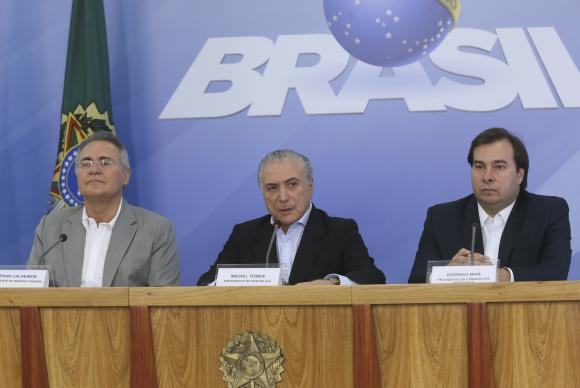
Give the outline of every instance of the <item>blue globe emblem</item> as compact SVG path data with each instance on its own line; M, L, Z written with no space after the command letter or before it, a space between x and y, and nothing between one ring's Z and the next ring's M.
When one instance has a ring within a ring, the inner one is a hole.
M78 189L78 184L75 172L75 161L77 154L77 146L69 150L62 161L59 180L59 185L61 196L67 205L71 207L75 207L84 203L84 199Z
M400 66L409 64L421 59L433 51L443 40L456 23L460 8L460 0L324 0L324 9L327 23L333 35L341 46L354 57L369 64L384 67Z

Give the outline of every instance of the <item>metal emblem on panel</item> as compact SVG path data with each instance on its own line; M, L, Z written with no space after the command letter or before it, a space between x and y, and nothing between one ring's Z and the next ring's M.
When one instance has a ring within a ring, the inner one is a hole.
M228 383L228 388L275 388L277 383L282 381L281 374L284 370L282 364L284 360L281 349L276 347L275 341L272 341L256 332L247 331L242 334L238 335L224 348L220 357L221 365L219 369L223 374L223 380Z

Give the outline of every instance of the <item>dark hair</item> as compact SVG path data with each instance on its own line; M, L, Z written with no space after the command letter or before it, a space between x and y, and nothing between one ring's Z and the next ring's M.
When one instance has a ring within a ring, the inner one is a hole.
M100 131L92 133L92 136L84 140L78 147L77 152L78 156L84 148L89 144L95 141L103 141L111 143L117 147L120 153L121 164L125 170L129 171L131 170L128 152L119 139L113 132L109 131ZM75 164L78 169L78 158L75 158Z
M476 147L493 143L505 139L509 141L513 148L514 158L517 170L524 169L524 176L520 185L521 189L525 189L527 185L527 180L529 165L529 159L527 151L521 139L504 128L490 128L485 130L476 136L471 143L467 159L468 163L473 167L473 152Z

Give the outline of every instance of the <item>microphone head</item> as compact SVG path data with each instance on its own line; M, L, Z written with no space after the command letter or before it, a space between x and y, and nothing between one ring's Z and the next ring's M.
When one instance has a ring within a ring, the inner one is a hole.
M63 233L61 234L60 234L58 239L59 239L60 242L64 242L66 241L68 237L67 234Z
M480 225L476 222L473 222L472 224L472 228L478 228L479 226Z

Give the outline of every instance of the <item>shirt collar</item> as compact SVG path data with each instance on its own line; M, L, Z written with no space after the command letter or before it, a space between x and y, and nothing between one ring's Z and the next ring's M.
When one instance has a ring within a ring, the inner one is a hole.
M305 227L312 209L312 202L311 202L308 209L307 210L301 218L294 223L295 224L290 225L289 229L298 224L304 227ZM274 225L274 219L271 215L270 222L270 224Z
M489 216L483 208L479 203L479 201L477 204L480 223L480 225L484 225L485 222L488 218L493 219L498 216L505 223L503 224L507 223L507 220L515 204L516 200L514 200L511 204L506 207L499 212L493 217Z
M112 228L114 227L116 222L118 218L122 207L123 201L122 197L121 200L119 204L119 206L115 215L112 220L106 223L101 223L98 225L108 225ZM86 209L83 205L82 219L82 223L86 226L84 227L88 227L89 223L89 220L94 220L93 218L89 217L86 211Z

